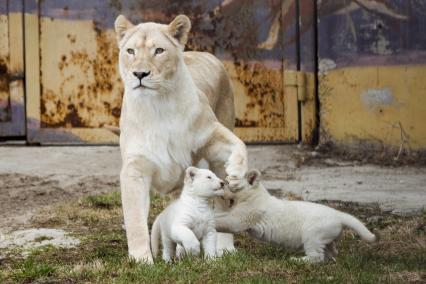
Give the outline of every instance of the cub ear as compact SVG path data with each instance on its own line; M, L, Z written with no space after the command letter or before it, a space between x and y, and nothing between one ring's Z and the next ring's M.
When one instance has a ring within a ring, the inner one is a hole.
M187 43L188 35L191 28L191 24L190 20L187 16L183 15L179 15L169 24L168 29L168 31L172 37L174 37L183 47Z
M252 170L251 170L246 173L246 179L249 185L257 185L259 182L259 178L261 175L261 173L256 169Z
M197 173L198 169L194 167L189 167L186 169L185 176L185 182L193 181L195 176L196 176L196 171Z
M125 16L121 15L119 15L116 19L114 24L117 40L119 43L121 40L125 35L126 31L134 26Z

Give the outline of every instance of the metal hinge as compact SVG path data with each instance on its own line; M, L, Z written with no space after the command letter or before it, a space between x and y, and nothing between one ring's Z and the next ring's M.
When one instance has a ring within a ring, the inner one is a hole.
M284 74L284 87L293 87L297 88L297 95L298 101L305 101L307 98L307 92L308 94L307 85L307 76L305 72L295 71L285 71Z

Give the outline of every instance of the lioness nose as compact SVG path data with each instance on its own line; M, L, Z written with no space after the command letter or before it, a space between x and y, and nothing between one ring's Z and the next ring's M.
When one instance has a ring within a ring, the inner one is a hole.
M225 186L225 182L221 181L220 184L221 187L223 188Z
M150 71L146 71L148 72L133 72L133 75L136 77L140 80L141 80L145 77L147 77L150 73Z

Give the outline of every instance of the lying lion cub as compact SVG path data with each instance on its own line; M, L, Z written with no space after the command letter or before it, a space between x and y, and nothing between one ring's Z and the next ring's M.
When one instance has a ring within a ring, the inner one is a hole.
M200 253L200 239L202 242L203 249L206 257L216 257L216 233L214 219L214 213L209 201L212 197L223 196L225 183L209 170L201 169L190 167L185 171L184 186L180 198L168 206L155 220L152 229L151 242L153 257L158 254L160 236L162 241L163 251L162 258L166 261L170 261L175 255L176 245L181 245L186 253L197 255Z
M287 248L293 250L303 249L306 255L299 260L311 262L321 262L332 258L338 254L335 245L335 241L340 235L344 225L356 231L365 241L373 242L376 238L359 220L352 216L326 206L309 202L281 200L271 196L258 180L260 173L256 170L247 173L247 186L242 190L235 192L225 191L224 198L234 200L235 204L230 212L215 214L217 232L230 232L235 233L245 231L251 236L257 239L283 245Z

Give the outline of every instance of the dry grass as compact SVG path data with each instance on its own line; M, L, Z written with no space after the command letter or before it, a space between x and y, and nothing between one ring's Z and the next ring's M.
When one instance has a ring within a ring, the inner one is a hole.
M326 283L425 283L426 275L425 215L410 217L398 217L384 213L373 207L364 207L348 203L327 203L329 205L356 215L367 222L367 226L380 235L380 240L373 244L362 242L351 231L345 231L338 245L339 253L336 262L331 262L321 265L312 265L294 262L289 259L292 254L279 247L254 241L243 235L236 237L237 253L224 255L221 259L207 261L200 258L188 258L173 264L168 264L158 259L153 267L128 261L125 233L122 227L122 216L119 193L93 196L75 202L62 204L51 210L42 213L33 220L32 226L60 228L70 231L81 240L80 246L72 249L62 249L47 247L32 251L27 258L20 257L20 250L7 251L5 258L1 260L0 283L177 283L224 283L235 282L262 283L281 282L296 283L303 282ZM166 204L167 200L152 196L153 205L150 214L150 223Z

